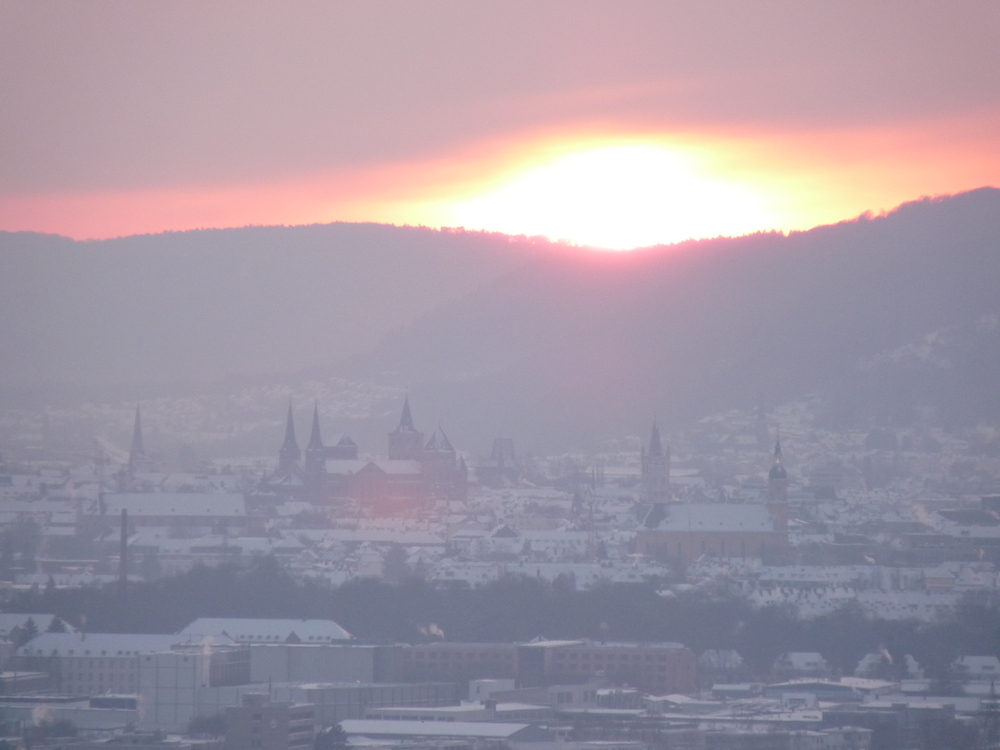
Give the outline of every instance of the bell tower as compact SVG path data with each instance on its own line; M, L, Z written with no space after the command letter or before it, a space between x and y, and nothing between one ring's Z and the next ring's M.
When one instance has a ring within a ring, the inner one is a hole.
M305 449L304 472L304 482L307 495L312 502L319 503L326 499L327 482L326 465L326 450L321 437L317 403L314 409L310 441Z
M407 396L404 401L401 418L397 429L388 434L388 459L393 460L420 460L424 445L424 435L415 429Z
M670 479L669 475L670 455L669 447L664 448L657 424L654 420L648 449L643 449L641 457L641 471L643 488L646 501L653 504L667 502L670 497Z
M140 408L137 403L136 407L134 423L129 453L127 470L130 477L134 476L135 473L144 469L148 469L148 458L144 446L140 412Z
M780 438L780 434L776 439L773 462L768 475L768 509L775 520L776 530L787 531L788 508L787 503L787 471L783 465Z
M285 475L291 475L297 471L298 467L298 462L301 457L301 453L296 439L292 407L290 403L288 410L285 435L284 441L279 451L278 472Z

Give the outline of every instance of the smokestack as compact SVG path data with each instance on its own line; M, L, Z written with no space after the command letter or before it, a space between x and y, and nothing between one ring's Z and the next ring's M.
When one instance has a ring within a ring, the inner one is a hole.
M128 565L127 558L127 541L128 535L127 510L123 508L121 512L120 545L119 568L119 579L122 592L124 594L127 584Z

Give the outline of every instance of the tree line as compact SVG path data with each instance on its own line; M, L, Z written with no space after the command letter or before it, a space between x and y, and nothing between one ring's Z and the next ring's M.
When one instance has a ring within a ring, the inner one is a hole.
M850 675L863 655L885 649L899 662L904 654L913 654L930 678L947 679L950 662L962 654L1000 654L1000 610L995 603L963 603L952 617L933 622L872 620L855 605L809 620L798 619L790 609L781 607L752 608L744 599L720 591L661 596L653 584L610 584L579 591L566 578L550 583L533 578L509 578L479 587L440 587L413 577L393 584L374 579L356 579L337 587L295 580L271 557L248 567L197 567L188 573L145 583L131 583L124 592L118 585L64 589L49 587L18 593L6 604L5 611L54 614L74 627L90 632L173 633L197 617L316 618L333 619L364 642L415 643L443 637L451 641L492 642L526 641L536 637L650 642L677 641L700 653L707 649L735 649L754 674L766 675L777 656L788 651L818 651L836 671Z

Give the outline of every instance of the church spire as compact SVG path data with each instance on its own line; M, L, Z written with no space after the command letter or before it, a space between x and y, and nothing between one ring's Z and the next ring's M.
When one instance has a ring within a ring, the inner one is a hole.
M405 398L401 418L396 432L410 431L415 433L415 429L412 417L407 394Z
M649 454L655 456L661 456L663 452L662 444L660 434L656 420L654 422L651 433L649 450Z
M779 481L780 482L787 482L787 473L783 465L783 460L780 439L780 433L776 437L773 463L768 476L771 482Z
M314 411L310 441L307 447L307 450L322 450L324 446L323 445L321 436L318 412L318 403L314 405Z
M426 450L433 450L434 446L429 445L425 446L424 435L416 430L412 417L409 403L408 394L404 399L401 417L397 428L388 434L388 455L390 460L419 460L422 452ZM431 442L436 442L432 436Z
M289 403L287 416L286 427L284 442L280 450L282 454L292 460L298 460L301 454L296 438L292 407Z
M438 429L441 439L439 445L439 450L454 453L455 451L450 441L439 424Z
M137 403L136 409L133 432L130 446L128 467L130 471L134 471L141 462L145 460L146 456L143 443L141 423L140 408Z
M640 456L641 472L644 494L647 501L656 504L668 502L671 496L670 487L670 452L668 446L665 450L657 422L654 418L648 449L643 449Z

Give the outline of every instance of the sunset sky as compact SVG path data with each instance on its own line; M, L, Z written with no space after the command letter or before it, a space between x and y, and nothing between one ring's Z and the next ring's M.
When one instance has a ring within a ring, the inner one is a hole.
M800 229L891 208L906 200L1000 184L1000 2L669 2L503 1L489 2L32 2L0 2L0 229L54 232L80 239L207 227L352 221L453 226L562 238L584 245L624 248L723 234Z

